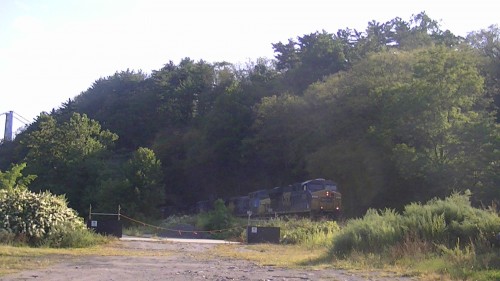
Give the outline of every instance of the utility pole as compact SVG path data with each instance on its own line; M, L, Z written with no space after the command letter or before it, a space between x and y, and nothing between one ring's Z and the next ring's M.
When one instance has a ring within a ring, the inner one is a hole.
M12 131L13 127L13 111L10 111L5 113L6 117L4 135L4 141L12 141L12 137L13 135Z

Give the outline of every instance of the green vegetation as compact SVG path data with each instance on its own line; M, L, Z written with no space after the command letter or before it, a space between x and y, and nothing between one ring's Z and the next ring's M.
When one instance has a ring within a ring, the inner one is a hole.
M381 211L369 210L363 218L351 220L346 225L334 239L330 253L330 257L341 260L347 261L355 265L374 267L397 266L423 274L434 273L448 275L455 279L496 280L487 276L498 276L500 272L500 256L498 250L493 244L495 240L495 235L500 232L500 219L497 213L490 210L484 210L473 208L469 200L470 194L459 194L455 193L443 200L439 199L434 199L422 205L415 203L406 206L402 214L388 209Z
M280 227L280 243L284 244L299 245L311 248L330 246L333 239L338 233L340 229L339 225L333 221L311 221L310 219L302 218L278 218L272 219L259 223L259 226Z
M198 228L206 231L210 231L210 235L214 238L221 239L227 239L232 238L234 239L237 234L240 233L242 227L238 220L232 215L225 205L224 200L219 199L214 202L214 209L210 211L205 213L201 213L197 215L197 220L196 224Z
M218 256L249 260L261 265L267 265L290 268L308 266L318 268L330 267L331 265L324 258L326 250L324 247L316 247L312 248L298 245L285 245L263 244L254 244L250 245L219 245L212 251Z
M500 144L499 112L499 27L492 26L463 38L441 29L438 22L419 12L407 21L397 17L382 24L372 20L364 31L342 29L335 32L315 32L273 44L275 59L259 59L239 66L226 62L193 61L187 57L178 63L170 62L149 74L128 69L97 80L79 95L49 113L43 113L14 140L0 145L0 170L27 163L25 172L37 176L28 187L33 191L49 191L58 195L65 194L71 208L86 216L90 205L98 212L111 212L120 205L124 214L134 218L152 220L193 210L197 201L243 195L261 188L270 188L319 177L336 180L343 194L343 212L346 217L358 217L371 208L401 209L407 204L447 196L453 191L471 190L473 204L488 204L499 198Z
M77 217L75 211L67 207L65 198L61 196L55 196L47 192L37 194L24 189L11 189L9 190L0 190L0 218L3 223L2 229L8 233L12 233L20 239L25 239L28 244L36 245L48 240L56 242L58 237L62 236L66 232L71 232L81 230L85 228L82 219Z
M157 221L164 216L191 213L197 201L243 195L261 188L270 188L318 177L334 179L342 192L343 213L348 220L366 214L365 218L351 220L336 237L337 225L274 220L282 229L282 241L315 247L319 245L332 246L331 253L360 264L388 264L426 268L464 278L479 279L497 275L497 256L487 241L499 230L497 213L472 208L483 205L497 205L500 200L500 81L500 29L496 26L472 32L465 38L452 34L422 12L405 21L398 17L384 23L372 21L363 32L346 28L333 33L315 32L274 44L275 59L259 59L244 66L223 62L194 61L186 57L177 64L170 62L150 74L127 70L97 80L78 96L49 113L44 112L11 142L0 143L0 170L11 170L0 174L0 190L10 198L31 198L29 203L20 203L27 217L35 200L52 200L61 206L66 205L86 216L90 206L98 212L113 212L119 204L124 215L148 222ZM49 219L2 217L0 235L9 242L24 236L28 243L62 246L76 243L73 239L87 240L70 218L49 228L58 215ZM215 209L189 223L207 231L238 227L245 224L232 219L223 205L219 202ZM69 230L76 232L65 240L59 236Z
M500 275L500 256L498 246L494 245L494 237L500 230L500 218L494 209L477 209L470 205L470 194L455 193L443 199L433 199L424 204L414 203L407 205L401 213L388 209L378 211L370 209L363 218L348 220L345 226L339 227L336 223L298 219L273 219L261 224L265 226L278 226L281 230L282 245L248 245L236 248L229 245L221 245L215 251L218 255L251 260L261 264L270 264L288 267L309 266L320 268L331 267L357 271L389 271L397 275L416 276L423 280L497 280Z
M87 230L83 222L83 218L78 217L76 212L67 206L67 202L65 196L56 196L47 191L38 193L30 192L26 186L34 177L32 176L23 177L21 173L24 165L19 166L14 166L10 171L0 172L0 178L5 179L10 179L7 181L3 180L2 189L0 189L0 241L5 244L26 244L34 246L57 247L87 247L106 242L110 239L95 234Z

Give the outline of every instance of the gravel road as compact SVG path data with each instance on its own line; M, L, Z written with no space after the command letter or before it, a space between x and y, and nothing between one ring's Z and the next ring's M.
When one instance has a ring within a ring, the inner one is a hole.
M296 269L289 269L270 266L261 266L249 261L224 258L210 255L209 249L217 245L213 243L193 243L181 242L184 240L161 241L142 239L123 239L120 243L120 247L132 250L137 250L143 253L139 256L89 256L66 259L62 262L46 268L21 272L1 277L0 280L10 281L29 280L52 280L56 281L79 280L120 281L153 280L286 280L328 280L351 281L362 281L366 280L381 281L397 280L402 281L413 281L418 280L413 278L393 276L389 273L372 272L368 273L352 273L342 270L329 269L315 270L306 268ZM161 255L157 253L172 253L165 255Z

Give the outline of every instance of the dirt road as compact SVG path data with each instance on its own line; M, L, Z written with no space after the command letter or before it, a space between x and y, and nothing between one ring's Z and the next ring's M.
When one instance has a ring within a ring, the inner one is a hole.
M10 281L29 280L52 280L56 281L79 280L99 281L166 280L299 280L325 280L358 281L369 280L380 281L397 280L404 281L417 280L412 278L391 276L387 274L375 273L352 274L346 271L333 269L321 270L314 270L305 268L297 269L288 269L271 266L260 266L248 261L223 258L210 255L210 249L216 245L212 243L196 243L137 240L128 239L120 241L120 246L127 249L142 251L140 256L102 256L70 258L62 262L44 269L26 271L1 277L0 280Z

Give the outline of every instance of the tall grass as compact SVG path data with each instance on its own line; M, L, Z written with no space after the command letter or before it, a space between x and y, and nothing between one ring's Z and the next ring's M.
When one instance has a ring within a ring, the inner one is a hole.
M96 233L91 230L78 228L73 228L69 226L62 225L55 229L49 234L40 239L34 244L29 241L26 236L9 232L3 229L0 229L0 244L14 246L32 246L37 247L60 248L86 248L107 243L115 239L110 237L101 235Z
M350 253L351 251L368 252L378 252L384 250L387 245L393 245L404 238L405 228L402 224L402 217L393 210L389 209L378 211L370 209L363 218L351 220L340 232L334 239L333 250L336 254L343 255Z
M38 244L38 246L54 248L83 248L90 247L107 243L114 239L114 238L107 236L100 235L91 230L83 229L75 229L62 226L59 230L54 232L49 235Z
M404 241L409 238L418 241L424 241L434 244L442 244L448 247L452 247L458 243L462 246L466 246L472 242L479 241L480 237L493 238L500 230L500 219L497 214L488 210L473 208L470 203L468 194L461 194L455 193L443 200L439 199L434 199L423 205L419 203L413 203L406 206L402 215L390 209L380 211L369 210L363 218L351 220L334 239L334 244L332 248L333 253L342 256L354 251L370 253L383 251Z
M425 204L415 203L407 205L402 213L398 213L393 210L369 210L363 218L350 220L335 238L329 254L333 257L349 260L357 264L376 260L379 265L390 264L409 267L419 271L443 274L453 279L468 280L500 280L489 276L500 276L500 251L493 245L495 234L500 232L500 218L494 211L475 208L471 206L469 198L470 194L460 194L456 193L444 199L433 199Z
M311 221L310 219L298 218L277 218L260 222L261 226L278 227L280 228L280 243L285 244L297 244L309 247L325 246L329 247L333 242L333 238L340 230L339 225L333 221Z

